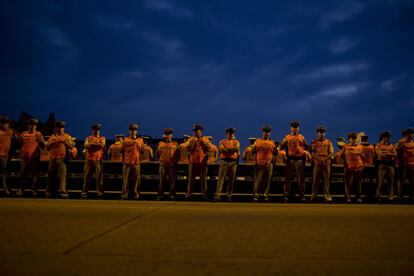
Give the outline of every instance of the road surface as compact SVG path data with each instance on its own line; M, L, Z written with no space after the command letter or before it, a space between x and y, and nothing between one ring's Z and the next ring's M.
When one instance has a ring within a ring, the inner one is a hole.
M414 205L337 205L226 203L131 201L99 201L27 199L0 199L0 252L1 256L0 275L182 275L219 274L260 275L264 274L315 275L414 275Z

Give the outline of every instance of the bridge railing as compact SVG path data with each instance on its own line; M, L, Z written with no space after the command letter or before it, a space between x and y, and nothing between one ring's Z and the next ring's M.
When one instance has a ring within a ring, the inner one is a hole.
M106 193L120 193L122 185L122 162L103 161L104 188ZM154 193L158 190L159 176L159 162L147 162L141 164L141 191L144 193ZM234 193L250 195L252 193L254 177L254 164L239 163L237 170L237 177L234 186ZM68 189L72 192L80 192L82 188L83 178L84 160L73 160L68 163ZM344 195L344 171L342 165L331 165L331 169L330 188L333 195ZM270 189L270 194L277 195L283 194L283 189L285 166L284 164L275 164ZM375 189L376 173L375 166L368 166L364 171L363 186L362 184L363 194L373 194ZM188 177L188 164L182 163L177 164L177 178L176 185L177 193L186 193ZM13 160L10 164L10 185L12 189L18 187L20 180L20 160ZM214 192L216 187L219 163L208 165L208 186L210 192ZM48 161L41 161L39 168L39 178L38 183L40 189L45 189L47 182L47 175ZM305 171L305 177L306 193L311 193L312 173L312 166L307 163ZM93 175L90 181L90 188L92 192L95 189ZM296 185L292 184L292 192L296 194ZM195 192L199 192L199 185L195 184ZM319 192L322 192L323 183L320 182ZM291 181L296 182L296 176Z

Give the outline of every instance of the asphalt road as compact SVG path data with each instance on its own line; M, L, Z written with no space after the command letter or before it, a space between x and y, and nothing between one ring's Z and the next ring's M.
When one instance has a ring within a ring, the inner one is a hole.
M254 275L271 274L312 275L414 275L414 205L339 205L224 203L180 202L143 202L24 199L0 199L0 275L150 275L154 274L171 275L227 274Z

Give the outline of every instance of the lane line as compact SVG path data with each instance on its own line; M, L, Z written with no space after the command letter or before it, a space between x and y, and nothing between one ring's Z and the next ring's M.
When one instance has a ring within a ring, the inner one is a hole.
M159 210L167 207L171 205L167 204L142 213L111 228L92 237L86 240L81 242L74 246L64 251L63 250L63 255L68 255L75 250L87 244L104 236L109 233L114 231L124 226L141 218L145 216L153 213Z

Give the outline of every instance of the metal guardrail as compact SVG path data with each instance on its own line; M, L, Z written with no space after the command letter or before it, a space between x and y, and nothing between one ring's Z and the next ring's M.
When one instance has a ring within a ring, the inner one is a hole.
M103 161L104 187L106 193L120 193L122 185L122 163L110 161ZM249 195L252 193L254 177L254 164L239 163L237 170L237 177L234 186L234 194ZM158 190L159 176L159 162L146 162L141 164L141 191L144 193L154 193ZM72 192L80 192L82 188L84 163L84 160L73 160L68 163L68 189ZM344 195L344 175L343 166L332 164L331 169L330 188L333 195ZM283 189L285 166L284 164L276 164L274 167L270 191L270 195L279 195L283 194ZM376 170L375 166L368 166L364 171L362 190L363 194L367 195L371 195L375 192ZM176 188L178 194L186 192L188 173L188 164L180 163L177 166L177 175ZM18 187L20 180L20 161L14 158L10 164L10 177L9 184L12 189ZM209 192L213 193L216 187L219 163L208 164L208 184ZM39 168L39 177L38 184L40 189L45 189L47 182L47 175L48 161L41 161ZM312 166L307 163L305 171L305 192L311 193L312 173ZM91 179L90 187L93 192L94 189L94 179ZM296 194L296 185L292 184L292 192ZM199 192L199 185L195 184L195 193ZM320 182L319 191L322 191L323 182ZM291 181L296 182L295 177Z

